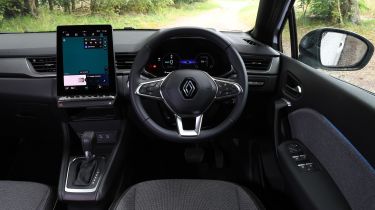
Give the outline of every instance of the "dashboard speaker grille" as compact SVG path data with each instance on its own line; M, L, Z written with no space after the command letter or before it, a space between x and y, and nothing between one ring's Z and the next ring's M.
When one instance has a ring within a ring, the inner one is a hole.
M117 70L118 69L127 70L131 70L132 65L134 62L136 55L135 53L116 53L115 58L116 64L115 62Z
M245 41L249 44L255 46L257 45L255 42L249 39L242 39Z
M246 56L242 56L244 62L247 70L250 71L268 71L270 67L272 61L272 57L264 57Z
M39 57L29 57L27 58L35 70L36 71L41 73L56 72L56 57L54 56L41 56Z

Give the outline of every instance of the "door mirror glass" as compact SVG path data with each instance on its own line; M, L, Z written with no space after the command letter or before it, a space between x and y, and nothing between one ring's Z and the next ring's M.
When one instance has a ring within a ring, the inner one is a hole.
M346 34L337 32L323 32L320 45L320 60L322 65L328 67L349 67L354 66L363 60L368 50L367 44L363 41L351 35Z
M303 37L299 46L300 53L299 58L300 61L312 67L328 70L356 70L361 69L367 65L373 55L374 47L370 41L363 37L357 34L343 30L330 28L321 29L315 30L307 34Z

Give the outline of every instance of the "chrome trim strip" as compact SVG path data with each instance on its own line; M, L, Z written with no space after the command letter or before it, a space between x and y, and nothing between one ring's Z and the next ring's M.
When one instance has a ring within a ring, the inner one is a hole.
M177 126L179 135L185 137L192 137L197 136L200 134L202 123L203 118L203 114L200 115L195 117L195 129L193 130L184 130L183 125L182 119L180 116L176 115L175 114L176 118Z
M67 184L69 173L70 167L73 162L79 159L85 159L85 157L74 157L69 163L67 172L66 176L65 187L65 192L76 193L91 193L96 191L101 180L103 171L99 171L100 175L99 174L98 180L95 186L96 187L84 189L72 188L68 188Z
M116 96L105 96L101 97L93 96L84 96L73 98L66 96L59 96L58 99L58 101L65 102L79 102L96 101L100 101L115 100L116 98Z
M281 100L283 100L285 102L286 106L291 107L292 105L292 103L288 100L284 98L281 98Z
M297 85L297 88L296 86L298 93L302 94L302 89L300 85Z

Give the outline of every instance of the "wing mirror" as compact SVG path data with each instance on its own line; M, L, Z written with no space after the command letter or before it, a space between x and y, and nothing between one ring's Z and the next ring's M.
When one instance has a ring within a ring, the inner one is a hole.
M299 60L304 63L315 68L320 68L320 69L341 71L342 70L359 70L366 66L372 57L374 50L373 44L365 38L357 34L344 30L329 28L319 29L310 32L303 37L299 46L300 53Z

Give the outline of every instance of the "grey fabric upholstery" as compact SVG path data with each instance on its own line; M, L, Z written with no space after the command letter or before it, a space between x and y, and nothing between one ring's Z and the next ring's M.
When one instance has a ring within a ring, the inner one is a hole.
M51 190L48 186L41 184L29 182L9 181L0 181L0 209L3 210L46 210L53 209L53 195Z
M342 133L323 116L314 110L308 109L301 109L294 112L289 115L289 120L293 138L300 140L316 157L327 171L339 188L353 210L362 210L375 209L375 170Z
M113 209L118 210L256 210L261 208L256 197L247 193L241 187L231 183L222 181L204 180L157 180L155 181L149 181L140 183L130 188L124 193L116 204L114 204Z

